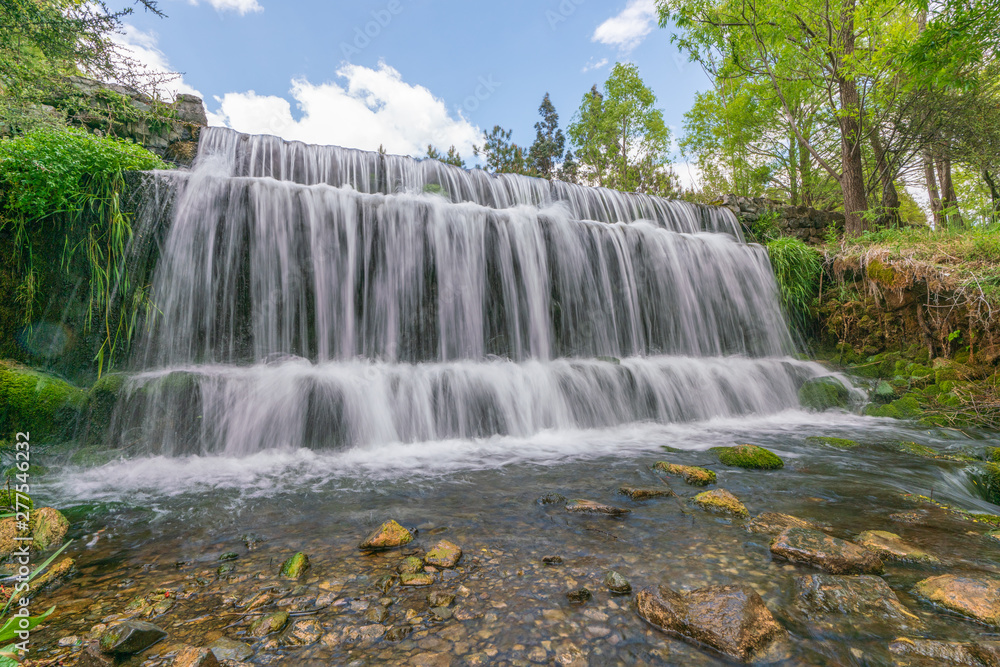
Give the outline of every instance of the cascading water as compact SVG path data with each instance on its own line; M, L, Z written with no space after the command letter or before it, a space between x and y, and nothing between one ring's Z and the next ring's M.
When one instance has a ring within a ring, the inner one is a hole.
M197 167L190 173L160 173L155 180L173 196L151 291L156 312L135 355L136 371L116 412L112 438L144 442L157 453L246 455L273 448L339 449L365 445L501 435L527 436L544 429L605 427L646 420L664 423L777 412L798 405L797 389L805 379L822 373L820 366L788 358L792 345L778 305L776 288L764 248L744 242L734 215L723 209L512 175L496 176L430 161L302 144L211 127L203 131Z

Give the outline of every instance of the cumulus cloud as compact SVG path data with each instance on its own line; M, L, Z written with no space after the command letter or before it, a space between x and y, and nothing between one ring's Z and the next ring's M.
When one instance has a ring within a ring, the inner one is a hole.
M608 58L603 58L596 61L592 60L585 65L582 70L583 74L589 71L597 70L602 68L608 64L609 60Z
M444 150L453 144L464 157L472 158L472 145L479 140L480 130L458 113L452 114L445 103L425 87L404 82L398 71L382 62L375 69L345 63L337 72L338 81L315 84L305 79L294 79L290 92L299 112L298 119L293 115L291 103L282 97L257 94L253 91L228 93L217 99L220 105L218 121L241 132L275 134L286 139L318 144L332 144L375 151L381 144L389 152L419 156L425 154L428 143Z
M263 11L263 7L255 0L207 0L208 3L218 11L234 11L242 15L249 13L254 13ZM199 5L198 0L190 0L192 5Z
M658 15L655 0L629 0L628 4L621 13L605 21L597 27L592 37L592 41L608 45L615 46L624 51L630 51L640 44L643 40L656 26Z
M131 58L144 67L152 74L169 74L174 72L166 56L158 47L158 39L156 33L151 31L143 31L130 24L123 24L123 33L117 33L112 36L113 41ZM178 76L161 84L158 91L159 95L171 98L181 93L192 94L201 97L201 93L185 81L182 76Z

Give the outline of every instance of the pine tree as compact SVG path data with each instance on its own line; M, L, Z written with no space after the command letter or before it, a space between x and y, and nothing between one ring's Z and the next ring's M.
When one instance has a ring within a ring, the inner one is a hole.
M543 120L535 124L536 138L529 150L528 159L528 168L537 176L551 179L556 173L556 165L562 161L565 147L565 138L563 132L558 127L559 117L551 101L549 93L546 93L538 110Z

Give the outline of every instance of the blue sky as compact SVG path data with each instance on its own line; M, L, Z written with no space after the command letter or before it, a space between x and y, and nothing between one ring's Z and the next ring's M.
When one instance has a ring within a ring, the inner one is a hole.
M615 61L635 61L676 133L696 91L711 85L698 66L687 61L670 42L670 31L656 27L655 0L507 0L503 3L462 0L381 0L361 2L238 0L161 0L166 20L137 12L124 39L151 66L184 72L177 89L203 95L213 124L227 124L241 131L271 133L293 139L371 149L383 143L390 152L420 155L429 141L444 149L454 143L468 160L481 130L499 124L514 131L514 141L527 145L533 140L538 104L549 91L565 128L586 91L595 83L602 84Z

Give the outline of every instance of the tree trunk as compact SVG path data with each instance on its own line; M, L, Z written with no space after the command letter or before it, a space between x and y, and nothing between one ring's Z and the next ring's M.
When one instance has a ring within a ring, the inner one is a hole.
M814 199L812 190L813 186L812 168L809 152L803 142L799 141L798 151L799 165L799 171L801 178L801 200L803 205L812 206Z
M925 153L923 159L925 178L933 221L935 229L941 229L942 221L941 211L942 207L939 191L937 185L937 180L933 163L929 154Z
M854 77L839 74L838 79L839 95L841 108L838 120L841 135L842 173L840 181L844 201L845 223L845 232L847 236L858 235L868 227L864 217L867 207L861 146L860 99ZM840 66L844 68L844 62L851 58L855 50L854 14L855 6L854 0L845 1L841 18L840 37L842 52Z
M983 169L982 176L989 189L991 196L993 215L995 219L994 222L1000 221L1000 193L996 182L990 173L988 169Z
M877 130L871 133L871 143L873 152L875 156L877 169L882 188L881 201L881 223L886 226L897 226L900 221L899 207L900 203L894 180L894 175L886 158L886 152Z
M797 140L793 135L789 139L788 165L788 169L790 184L789 188L790 194L790 204L797 207L799 198L798 177L796 159Z
M964 226L962 217L959 210L957 196L954 189L951 171L951 162L949 158L939 158L937 164L937 170L940 181L940 185L941 205L949 227L959 229Z

